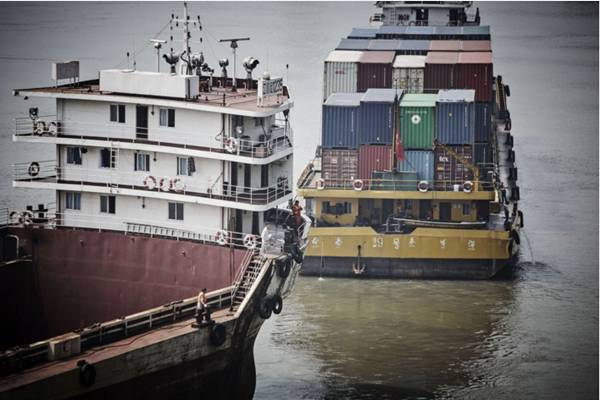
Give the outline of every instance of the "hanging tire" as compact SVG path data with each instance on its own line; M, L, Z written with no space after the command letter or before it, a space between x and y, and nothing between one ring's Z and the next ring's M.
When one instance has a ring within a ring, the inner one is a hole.
M289 257L284 261L279 261L277 264L277 271L279 276L284 279L288 277L291 270L291 265L292 261Z
M258 304L258 312L260 317L264 319L269 319L272 313L272 305L271 300L268 296L264 296L266 297L261 298Z
M96 377L96 371L95 366L83 360L78 363L79 369L79 381L83 386L88 387L94 384Z
M296 263L301 264L303 261L303 255L302 253L297 246L293 246L291 249L291 254L292 258Z
M520 243L520 237L518 233L514 230L513 229L510 233L510 237L518 246Z
M274 294L271 298L271 302L272 312L277 315L281 313L283 305L283 301L280 295L276 294Z
M209 337L211 344L217 347L221 346L225 342L226 338L226 329L225 325L221 324L215 324L211 326Z
M520 227L523 228L524 228L524 216L522 211L520 210L519 209L518 214L520 223Z

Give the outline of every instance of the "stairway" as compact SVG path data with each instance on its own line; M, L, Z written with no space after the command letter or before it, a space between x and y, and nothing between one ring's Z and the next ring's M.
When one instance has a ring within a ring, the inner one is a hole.
M243 274L240 279L233 292L232 297L231 311L237 310L244 300L261 271L263 266L267 263L267 259L262 256L259 250L252 250L249 260L244 269Z

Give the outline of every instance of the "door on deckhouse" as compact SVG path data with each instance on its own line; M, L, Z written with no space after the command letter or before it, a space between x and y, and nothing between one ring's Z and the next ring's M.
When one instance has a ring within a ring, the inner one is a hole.
M136 138L141 139L148 139L148 106L138 105L136 107Z

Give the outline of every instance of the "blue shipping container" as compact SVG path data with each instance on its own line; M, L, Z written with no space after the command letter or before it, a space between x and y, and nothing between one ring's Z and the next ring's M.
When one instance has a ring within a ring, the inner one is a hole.
M405 160L400 161L396 169L401 172L416 172L419 180L426 180L431 184L433 184L434 170L434 155L433 151L417 150L408 150L404 152Z
M472 145L475 140L475 115L474 90L439 90L436 106L436 138L440 143L450 145Z
M491 103L485 102L475 102L475 142L489 142L491 133L491 114L492 108Z
M333 93L327 100L323 106L322 117L322 147L326 149L331 149L335 148L344 149L356 149L358 145L359 113L360 100L364 94L361 93Z
M359 125L360 123L359 136L360 144L392 144L395 116L394 112L395 110L394 104L396 99L396 94L401 95L403 90L389 89L368 89L361 100L359 116Z

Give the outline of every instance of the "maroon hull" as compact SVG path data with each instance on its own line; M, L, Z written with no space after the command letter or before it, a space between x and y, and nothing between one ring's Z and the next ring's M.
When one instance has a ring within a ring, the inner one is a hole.
M25 297L40 298L23 305L16 313L13 309L10 319L9 330L13 332L30 331L31 317L43 315L44 321L35 326L46 327L45 332L31 333L40 338L57 335L99 322L134 313L170 302L196 295L201 288L205 287L210 291L229 286L236 275L245 251L216 245L139 236L128 236L121 233L60 229L56 230L12 228L1 232L18 235L26 254L32 254L33 263L29 269L1 268L0 273L3 288L23 284L23 278L28 282L22 287L28 288ZM1 296L2 305L14 303L14 292L3 290ZM3 342L0 347L16 344L11 339L9 343ZM21 338L20 343L29 342L31 338Z

